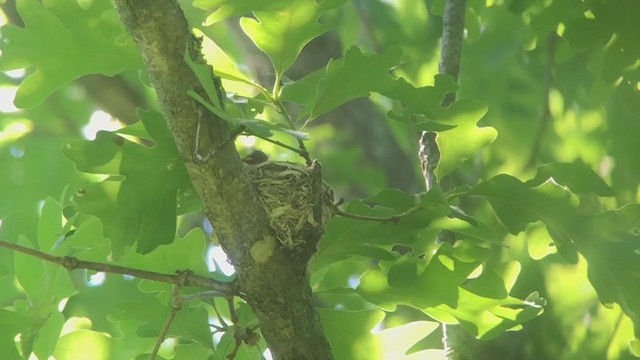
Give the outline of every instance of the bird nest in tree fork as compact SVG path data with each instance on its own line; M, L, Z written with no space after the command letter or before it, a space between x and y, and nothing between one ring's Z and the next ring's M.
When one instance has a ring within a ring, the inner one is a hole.
M279 241L286 246L292 248L310 238L317 239L323 231L326 224L332 215L334 193L331 188L321 177L320 164L316 162L309 167L301 164L286 162L267 161L256 165L247 166L247 173L259 193L263 205L268 214L270 225ZM319 206L315 206L320 202Z

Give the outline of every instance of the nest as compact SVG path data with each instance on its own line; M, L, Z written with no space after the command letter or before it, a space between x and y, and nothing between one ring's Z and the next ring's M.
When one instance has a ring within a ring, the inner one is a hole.
M333 201L334 196L331 187L320 178L315 182L322 185L322 195L315 193L314 188L314 176L320 176L320 174L312 174L312 168L296 163L267 161L256 165L247 166L247 173L259 193L264 207L268 214L270 226L274 231L277 238L283 245L292 248L302 243L309 237L322 232L326 224L332 215ZM322 213L319 220L314 217L314 209L317 198L322 200Z

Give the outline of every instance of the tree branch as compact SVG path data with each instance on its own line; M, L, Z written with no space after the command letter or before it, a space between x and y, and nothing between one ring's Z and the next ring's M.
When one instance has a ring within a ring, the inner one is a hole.
M459 72L461 55L464 33L466 4L466 0L445 0L445 7L443 17L443 29L441 51L439 66L439 73L451 75L457 83ZM421 163L427 191L436 186L438 181L434 172L440 159L440 152L436 140L438 134L431 132L423 132L420 139L420 147L419 156ZM471 358L466 344L463 340L467 336L459 326L453 326L442 322L443 344L445 348L445 355L447 359L465 360ZM437 241L455 243L455 233L448 231L440 231L437 236ZM442 107L447 107L456 100L456 92L446 94L442 102Z
M185 273L181 273L181 283L175 284L172 289L171 305L170 307L171 309L169 314L154 345L154 347L148 360L155 360L161 346L164 341L172 323L175 318L177 314L182 308L184 300L179 293L186 279Z
M160 282L175 284L180 284L212 290L223 296L240 296L240 292L238 286L235 282L222 282L206 277L194 274L190 271L177 271L177 274L166 274L98 262L84 261L71 256L56 256L31 248L16 244L11 242L0 240L0 246L42 259L49 262L57 264L64 267L70 271L77 269L84 269L109 273L127 275Z
M200 51L200 43L191 32L184 15L176 0L114 0L117 12L140 51L161 108L195 189L202 201L205 214L213 225L222 246L235 267L240 291L257 316L263 335L275 359L332 359L331 349L322 329L318 314L313 304L308 271L308 257L301 256L294 250L280 245L269 225L269 218L232 142L222 146L210 160L205 162L194 162L192 151L200 123L199 154L209 154L229 138L230 132L226 122L213 114L187 94L194 91L204 99L207 95L203 87L184 59L185 48L189 51L189 57L198 63L205 64ZM224 90L218 85L219 97L223 100ZM317 238L305 239L306 244L317 242ZM211 71L214 84L221 84Z

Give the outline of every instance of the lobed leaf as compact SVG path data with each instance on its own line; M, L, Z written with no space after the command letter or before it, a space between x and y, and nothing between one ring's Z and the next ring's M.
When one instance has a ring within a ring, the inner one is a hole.
M283 88L282 100L299 103L305 107L298 115L298 119L309 115L308 122L328 112L353 99L369 96L371 92L382 92L387 91L397 85L389 71L401 63L404 58L401 51L396 47L391 48L383 53L374 55L365 55L355 46L348 49L344 57L337 60L330 60L329 64L324 68L316 71L295 82L288 84Z
M100 183L89 184L74 196L74 201L79 212L96 216L101 219L105 227L105 235L110 238L115 257L121 256L125 248L135 243L139 252L146 253L161 244L167 244L173 241L176 227L175 221L178 205L178 197L192 193L189 180L172 138L161 115L153 112L140 112L141 119L155 146L149 147L123 139L114 133L99 132L95 141L75 141L62 150L65 155L75 162L79 170L92 173L112 175ZM87 154L96 154L95 158Z
M35 107L54 91L63 85L83 75L97 73L113 76L126 69L137 69L142 67L142 60L137 50L119 22L109 2L93 1L84 9L75 1L52 1L20 0L16 5L25 25L23 29L9 24L2 27L2 35L0 65L0 70L9 70L27 67L36 67L35 71L28 75L20 85L14 102L17 107L24 108Z
M640 283L640 212L640 205L635 204L597 214L581 215L578 209L571 200L571 195L566 188L551 181L546 182L536 188L532 188L512 177L505 175L499 175L479 185L471 191L472 195L483 196L488 200L503 223L514 234L523 231L528 224L535 221L543 221L560 254L571 263L576 263L578 252L586 258L588 266L588 277L603 304L617 303L634 323L640 323L640 288L634 285ZM597 192L607 188L592 178L581 183L571 176L563 177L570 185L582 191ZM547 167L545 171L552 169L567 171L567 174L585 174L584 168L572 166L557 166ZM539 182L538 178L530 184Z
M268 55L274 68L277 79L281 79L283 74L293 63L304 46L310 41L328 30L329 26L319 23L318 18L325 12L344 4L347 0L325 0L320 2L305 0L292 0L287 3L287 6L270 11L258 11L253 8L255 19L243 17L240 22L242 29L260 49Z

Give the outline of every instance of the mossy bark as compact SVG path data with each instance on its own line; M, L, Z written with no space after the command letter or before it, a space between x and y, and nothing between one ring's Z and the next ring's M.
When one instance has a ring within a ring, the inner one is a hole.
M261 206L257 192L246 173L232 141L218 149L228 139L230 130L226 122L208 111L186 93L191 90L206 98L204 89L183 58L185 49L189 49L191 58L201 62L200 42L194 37L176 0L115 0L117 12L141 52L149 74L150 81L157 94L160 105L195 188L203 202L205 213L212 223L224 249L235 267L242 294L258 316L263 335L275 359L331 359L332 355L313 302L307 269L309 258L280 245L269 226L268 215ZM193 155L199 126L198 153L206 154L217 148L216 154L205 161L194 161ZM319 233L306 240L310 247L315 247L319 237Z

